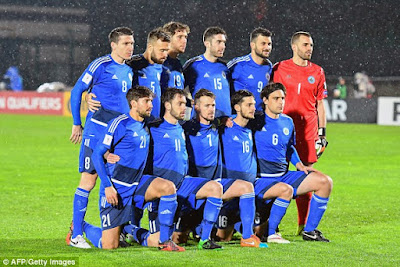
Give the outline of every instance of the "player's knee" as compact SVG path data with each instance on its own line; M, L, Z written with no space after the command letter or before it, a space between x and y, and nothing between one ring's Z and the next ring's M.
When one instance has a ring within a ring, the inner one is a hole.
M321 187L330 192L331 191L333 186L333 182L331 178L329 176L322 174L319 178L319 179L321 186Z
M207 183L209 194L208 194L210 197L214 197L221 198L223 193L223 185L218 182L214 181L210 181Z
M159 244L160 232L155 232L157 233L150 234L150 235L147 239L147 246L150 247L158 247Z
M119 244L119 240L117 239L115 240L102 240L102 249L104 249L109 250L118 248Z
M218 229L216 235L218 237L219 241L226 242L227 242L231 241L233 233L233 227L228 228L230 229Z
M238 183L238 188L240 188L240 192L242 194L240 195L245 194L249 193L254 192L254 187L252 183L246 181L240 180L235 181Z
M177 244L187 243L188 237L188 233L184 232L174 232L172 236L172 240Z
M82 173L80 182L79 187L85 190L90 191L94 188L95 184L96 184L97 174L93 174L87 173L83 172L85 173Z
M280 198L282 198L286 200L290 200L291 199L293 195L293 191L294 191L292 186L291 186L287 184L283 183L280 185L280 189L281 195L280 193Z
M176 193L176 189L174 183L171 183L173 182L167 180L163 180L160 184L160 186L159 188L161 196L166 195L171 195Z

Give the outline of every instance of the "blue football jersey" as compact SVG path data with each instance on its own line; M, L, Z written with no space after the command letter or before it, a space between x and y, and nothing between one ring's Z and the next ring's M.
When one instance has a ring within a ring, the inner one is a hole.
M222 129L221 134L223 161L223 178L240 179L245 180L253 183L255 181L257 174L257 167L256 156L253 147L253 142L252 131L248 128L240 126L233 121L233 127L231 128L226 127Z
M184 89L184 83L183 68L181 63L179 59L175 58L172 58L168 56L163 65L166 69L163 73L162 85L161 85L163 90L164 90L169 87L181 89Z
M209 179L217 179L222 177L222 157L220 151L220 145L217 124L217 120L209 125L202 124L195 119L193 119L184 123L183 127L185 131L186 137L187 148L189 156L189 175L196 177L201 177Z
M185 80L185 86L188 86L193 97L202 88L210 90L216 95L216 117L227 116L231 116L230 88L230 84L228 78L229 71L225 63L219 60L216 62L211 62L206 59L203 54L188 60L183 67Z
M128 61L127 64L132 67L134 74L133 85L145 86L152 90L155 95L153 102L153 108L151 114L156 118L160 118L161 104L161 96L162 92L161 87L161 78L163 75L163 71L165 71L163 65L159 64L151 64L141 55L134 55L131 60Z
M246 89L253 93L255 97L257 110L262 110L262 99L260 98L260 94L263 88L269 83L272 72L272 64L267 58L262 66L253 61L251 54L249 54L244 56L235 58L230 61L227 65L229 69L233 83L234 89L236 91L243 89Z
M115 62L110 55L106 55L95 60L89 64L89 65L79 78L71 92L71 109L74 125L81 125L80 105L83 92L89 90L96 95L96 100L100 101L103 109L117 112L117 114L125 113L129 113L129 106L125 95L132 85L133 74L131 69L128 65ZM86 119L86 123L88 123L93 114L90 110ZM102 121L106 125L108 121Z
M288 160L290 160L295 166L300 160L295 148L295 131L293 121L289 116L282 114L276 119L271 118L265 114L256 117L257 124L254 135L260 174L261 177L273 177L277 175L283 175L288 169Z
M148 161L150 165L152 161L152 173L153 175L167 179L173 182L178 187L186 176L188 171L188 156L185 141L185 135L182 127L179 123L175 125L171 124L164 120L158 120L160 121L155 121L149 124L152 142L151 149L151 154L152 158Z
M100 196L105 195L104 188L113 185L121 196L123 198L133 195L136 186L139 182L143 174L147 159L149 148L150 136L147 127L145 127L143 122L136 121L128 114L122 114L111 121L108 125L106 133L101 141L100 140L93 152L92 159L98 174L102 182ZM109 175L104 161L103 156L107 150L119 156L120 160L110 168L113 172Z

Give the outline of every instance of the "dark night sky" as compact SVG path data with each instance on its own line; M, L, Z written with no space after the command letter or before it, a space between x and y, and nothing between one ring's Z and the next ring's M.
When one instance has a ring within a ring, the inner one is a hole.
M196 0L180 1L176 0L160 1L138 0L134 1L120 0L65 1L57 0L48 1L32 0L16 0L12 1L0 1L0 5L26 5L88 9L84 22L91 25L91 30L86 42L90 45L90 56L87 60L86 64L96 57L109 52L107 37L108 32L115 27L123 25L131 27L135 32L136 45L135 53L144 52L146 35L150 30L172 20L184 22L192 28L186 53L180 57L184 60L204 52L201 36L206 27L216 25L227 30L228 40L225 56L226 60L249 52L249 34L253 28L260 26L270 29L274 34L273 38L274 46L270 61L275 62L291 57L289 42L292 34L300 30L309 31L313 36L315 48L312 61L324 67L327 75L339 75L350 76L359 71L365 71L372 76L400 76L400 69L397 64L400 57L400 13L397 1L378 1L374 0L358 1L334 1L322 0L300 1L289 0L253 1L240 0L204 1ZM66 18L73 23L76 18Z

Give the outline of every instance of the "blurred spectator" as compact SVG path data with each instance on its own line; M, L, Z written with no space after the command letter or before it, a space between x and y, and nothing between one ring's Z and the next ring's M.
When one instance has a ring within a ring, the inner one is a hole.
M69 87L63 83L61 82L53 82L49 83L45 83L39 86L36 91L40 93L47 92L58 92L71 91L71 87Z
M373 85L371 80L365 72L357 72L354 76L354 97L357 98L372 98L372 97L375 92L375 86Z
M23 89L23 81L18 69L16 66L12 66L10 67L9 67L5 74L4 74L2 83L4 88L7 90L20 91L24 90Z
M341 99L346 99L347 97L347 88L345 79L343 77L339 77L338 80L338 85L337 83L335 90L334 88L333 94L334 98Z

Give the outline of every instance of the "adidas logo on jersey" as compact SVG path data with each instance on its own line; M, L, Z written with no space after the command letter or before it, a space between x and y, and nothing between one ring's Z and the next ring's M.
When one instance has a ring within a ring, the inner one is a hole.
M115 80L119 78L114 74L112 77L113 80Z
M248 79L254 79L253 75L251 73L248 77Z
M199 132L197 132L196 136L201 136L201 133Z
M208 73L205 73L205 75L203 77L207 78L210 77Z
M162 137L165 138L169 138L171 137L167 134L169 133L164 133L166 134Z
M239 141L239 138L236 136L234 136L233 140L235 141Z
M267 131L265 127L263 127L261 131Z
M169 210L168 209L161 211L160 214L166 215L167 214L171 214L173 213Z
M133 135L133 137L137 137L138 136L137 132L134 132Z

